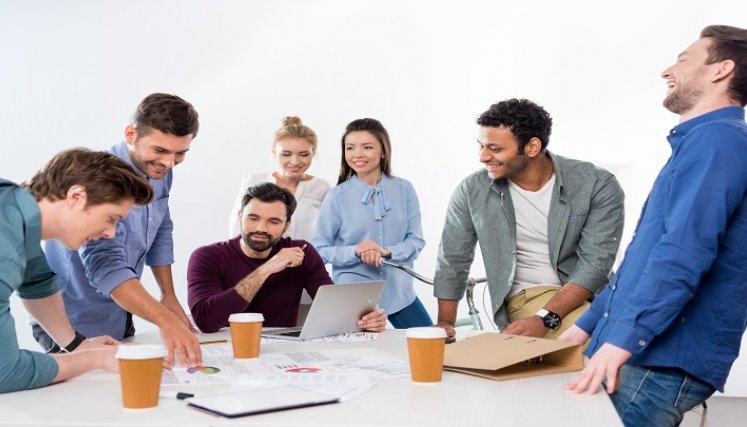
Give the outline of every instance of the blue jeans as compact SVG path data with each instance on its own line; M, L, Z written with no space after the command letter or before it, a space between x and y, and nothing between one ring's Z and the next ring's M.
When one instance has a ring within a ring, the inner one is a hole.
M651 368L627 365L623 365L620 370L620 388L610 396L613 404L625 426L633 426L637 427L652 426L660 427L667 426L678 426L686 412L702 403L715 392L715 388L708 384L699 380L676 368Z
M410 305L395 313L388 314L388 321L397 329L404 329L412 327L428 326L432 326L433 323L428 313L425 309L420 300L416 297L414 301Z

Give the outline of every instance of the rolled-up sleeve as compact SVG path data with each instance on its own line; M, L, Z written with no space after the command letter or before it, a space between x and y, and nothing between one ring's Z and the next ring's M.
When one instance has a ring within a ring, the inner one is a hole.
M115 237L111 239L103 239L89 243L78 250L85 269L86 277L91 285L96 289L98 293L108 297L117 286L130 279L139 277L133 266L128 263L125 244L127 231L123 224L119 222Z

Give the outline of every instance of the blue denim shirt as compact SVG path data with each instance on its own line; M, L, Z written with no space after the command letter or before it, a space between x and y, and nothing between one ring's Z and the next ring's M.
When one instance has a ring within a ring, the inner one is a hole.
M624 222L624 194L613 174L590 163L554 155L548 151L556 177L548 218L548 241L550 261L562 283L575 283L596 294L608 282L619 244ZM440 299L458 300L463 297L470 268L473 262L476 244L479 242L488 282L495 322L501 328L508 326L508 317L504 302L512 286L516 261L516 222L514 208L506 179L492 180L484 169L467 177L456 189L448 206L439 249L434 284L434 295Z
M70 251L59 243L51 241L46 244L45 249L49 263L58 276L58 285L62 291L68 316L74 328L87 336L110 335L116 339L123 339L127 312L109 297L113 290L125 281L142 276L144 265L153 266L171 265L173 261L173 225L170 217L168 203L173 171L169 171L163 179L157 180L148 179L155 192L151 204L134 206L127 217L118 223L115 237L110 240L104 239L86 244L77 251ZM110 149L114 154L134 166L127 150L127 145L123 142Z
M55 294L58 290L55 284L55 275L48 266L40 246L41 232L41 216L36 200L29 192L8 181L0 179L0 259L0 393L41 387L50 384L58 372L58 365L51 356L43 353L19 349L15 328L14 320L10 312L9 301L13 292L17 292L20 297L26 299L44 298Z
M672 148L671 156L657 178L642 211L633 240L626 251L624 261L610 285L597 298L589 311L576 322L577 326L593 334L586 354L591 355L606 342L634 353L628 363L642 366L679 368L722 391L731 366L738 354L742 335L747 324L747 126L744 120L744 110L738 107L729 107L710 112L682 123L672 129L668 138Z
M410 305L416 298L411 277L403 271L383 265L379 268L365 264L355 255L355 248L362 240L371 240L392 251L390 260L411 267L425 244L422 234L421 215L418 198L411 183L401 178L383 176L375 187L369 186L354 176L329 191L322 205L313 237L311 242L325 262L333 266L333 278L335 283L346 283L371 280L383 280L387 283L382 293L381 306L388 313L395 313Z

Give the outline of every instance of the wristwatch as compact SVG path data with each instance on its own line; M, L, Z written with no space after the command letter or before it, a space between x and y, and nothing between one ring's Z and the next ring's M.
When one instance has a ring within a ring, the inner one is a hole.
M561 323L561 317L557 314L553 312L547 310L543 308L537 311L536 315L542 318L545 327L553 330L557 330Z

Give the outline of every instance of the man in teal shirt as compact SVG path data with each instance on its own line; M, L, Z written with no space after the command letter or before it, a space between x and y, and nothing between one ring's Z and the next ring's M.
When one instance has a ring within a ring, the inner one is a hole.
M81 149L74 149L59 154L22 187L0 178L0 266L0 378L0 393L41 387L73 377L93 369L100 368L117 371L114 355L118 342L107 336L88 339L73 329L66 315L63 301L55 283L55 275L48 265L40 245L41 240L55 239L71 249L76 249L86 242L114 236L117 221L124 218L135 204L147 203L153 195L150 185L128 165L112 154ZM9 300L15 290L26 308L66 354L51 355L19 349L14 322L9 307Z

